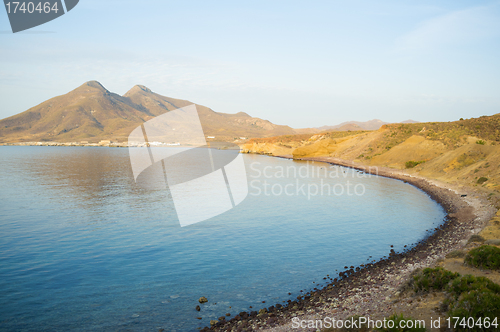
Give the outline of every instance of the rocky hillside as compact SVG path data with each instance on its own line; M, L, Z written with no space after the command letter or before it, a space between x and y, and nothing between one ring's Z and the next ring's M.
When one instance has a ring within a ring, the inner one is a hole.
M97 142L103 140L126 141L130 132L140 124L161 114L193 103L189 101L166 97L153 92L145 86L136 85L123 96L110 92L97 81L90 81L64 95L52 98L24 112L5 119L0 120L0 143L28 142L39 141L56 141L60 142L81 141ZM233 140L242 137L264 137L296 133L293 129L287 126L276 125L266 120L254 118L243 112L232 114L218 113L204 106L197 105L200 118L205 135L214 136L218 139Z

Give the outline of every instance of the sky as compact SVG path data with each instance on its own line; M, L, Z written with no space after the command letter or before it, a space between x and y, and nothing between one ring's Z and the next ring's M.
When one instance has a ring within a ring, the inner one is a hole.
M363 1L249 1L81 0L73 10L52 21L26 31L12 34L5 9L0 9L0 118L12 116L55 96L64 94L90 80L97 80L110 91L123 94L139 83L164 96L188 100L225 113L245 112L253 116L298 128L332 125L347 121L365 121L376 118L390 123L410 119L421 121L448 121L500 113L500 1L429 1L425 0Z

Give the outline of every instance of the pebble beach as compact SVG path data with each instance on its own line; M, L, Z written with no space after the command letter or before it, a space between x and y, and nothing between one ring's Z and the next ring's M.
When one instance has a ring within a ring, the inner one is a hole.
M414 271L431 266L442 260L449 252L463 248L471 235L479 233L497 211L485 198L471 189L458 188L451 185L407 174L403 171L380 167L368 167L340 159L327 157L303 158L302 159L353 168L360 171L404 181L424 191L445 209L447 215L444 221L431 235L414 245L408 244L408 249L403 252L396 252L391 249L388 256L378 261L355 267L348 267L342 272L324 276L323 279L327 284L285 303L273 305L239 313L232 317L220 317L218 321L212 321L210 326L205 327L201 331L319 331L322 327L320 321L326 318L341 320L357 315L375 320L408 310L418 313L420 299L400 299L400 294ZM435 317L441 315L436 307ZM298 327L298 321L303 322L302 327Z

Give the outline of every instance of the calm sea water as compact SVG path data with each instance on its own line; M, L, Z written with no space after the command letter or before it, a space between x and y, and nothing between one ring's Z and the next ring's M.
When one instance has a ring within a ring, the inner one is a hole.
M204 222L180 228L169 191L140 189L134 182L127 149L76 147L0 147L0 331L92 331L152 331L161 328L170 331L194 331L223 315L263 307L296 298L300 290L308 290L321 285L325 275L335 276L344 266L357 265L388 255L392 244L396 251L402 251L405 245L419 241L427 235L426 231L441 223L445 215L444 210L423 192L403 182L379 177L361 178L356 171L320 163L311 164L255 155L244 155L250 188L248 197L234 209ZM337 190L357 187L357 194L315 194L314 187L333 188ZM209 299L200 312L194 311L201 295ZM288 195L279 191L287 186Z

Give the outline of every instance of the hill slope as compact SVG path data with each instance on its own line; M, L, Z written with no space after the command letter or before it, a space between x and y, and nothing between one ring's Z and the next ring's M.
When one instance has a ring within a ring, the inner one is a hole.
M64 142L86 140L90 142L96 142L103 139L119 141L125 141L132 130L142 123L164 113L193 103L188 101L166 97L153 92L147 88L139 85L135 86L123 96L110 92L97 81L90 81L64 95L52 98L22 113L0 120L0 143L7 143L37 141L55 141ZM294 130L287 126L276 125L266 120L252 117L245 113L230 114L218 113L204 106L196 105L205 135L214 136L221 139L233 139L240 136L249 137L262 137L289 134L295 134Z
M221 113L215 112L209 108L201 105L196 105L203 129L206 135L215 136L219 136L238 137L242 136L247 137L265 137L277 135L295 134L294 130L288 126L276 125L266 120L252 117L243 112L232 114ZM168 111L192 104L192 102L166 97L155 93L145 87L140 85L136 85L124 95L134 103L143 107L150 111L155 116L162 114Z
M490 194L490 198L500 209L500 137L500 113L496 115L450 122L387 124L375 131L367 131L335 132L253 139L242 145L243 151L276 155L285 155L301 158L325 156L337 158L371 166L384 166L398 169L446 182L473 186Z

